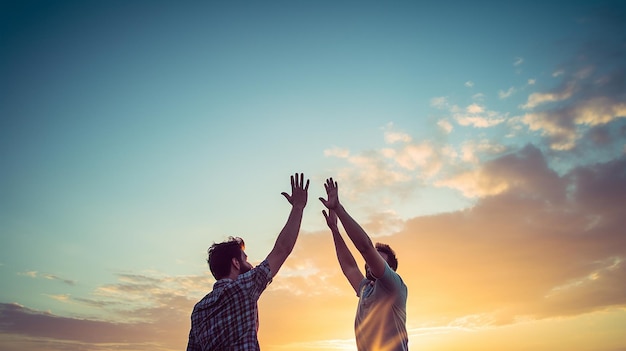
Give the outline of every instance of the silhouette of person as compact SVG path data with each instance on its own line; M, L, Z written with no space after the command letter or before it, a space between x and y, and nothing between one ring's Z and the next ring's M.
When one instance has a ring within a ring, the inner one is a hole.
M322 212L331 231L338 260L343 273L359 298L355 321L355 334L358 351L408 351L408 337L406 329L406 302L408 294L407 288L400 276L396 272L398 262L394 252L388 245L379 243L373 244L370 238L360 225L353 219L339 201L337 183L331 178L326 180L325 187L328 199L320 198L320 200L329 211L323 210ZM361 271L338 230L337 217L341 222L346 233L365 260L365 277Z
M259 325L257 301L292 251L299 233L304 209L307 203L309 180L304 185L304 175L297 173L291 177L291 194L282 193L292 206L287 221L276 240L273 248L265 260L255 267L248 262L244 242L241 238L230 237L226 242L212 244L208 251L208 262L211 272L216 280L212 290L194 306L191 316L191 326L187 348L188 351L209 350L229 351L250 350L260 350L257 335Z

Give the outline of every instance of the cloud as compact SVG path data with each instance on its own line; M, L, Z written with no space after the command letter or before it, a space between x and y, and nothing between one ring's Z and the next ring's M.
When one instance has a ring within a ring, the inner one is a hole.
M453 125L446 119L442 119L437 122L438 127L442 130L447 134L450 134L453 130Z
M118 282L99 286L87 297L65 294L47 295L59 302L81 306L84 315L64 316L35 310L16 304L0 304L0 335L13 335L14 342L19 345L19 349L32 350L40 349L36 340L49 340L45 343L58 345L59 349L79 350L87 348L96 349L146 350L151 349L163 350L180 349L186 345L186 336L189 329L189 317L194 304L209 291L214 280L207 274L199 276L170 276L153 272L148 274L126 273L118 273Z
M431 162L436 156L436 151L434 146L428 142L420 142L422 143L406 145L393 154L394 162L403 169L414 170L419 167L419 168L424 169L428 168L432 169L434 164Z
M472 88L474 86L474 82L470 81L466 81L464 85L469 88Z
M33 278L36 278L38 274L38 272L36 271L27 271L25 272L19 272L18 275L21 275Z
M436 97L431 99L431 106L437 108L442 109L448 107L447 97Z
M624 50L623 39L618 37L611 39L607 37L587 44L576 59L562 64L562 68L553 75L563 80L559 85L546 91L535 92L529 95L525 104L520 105L521 109L530 110L520 119L531 131L540 133L552 150L585 152L578 145L587 145L585 138L591 137L597 138L601 135L596 132L602 131L605 136L618 134L610 129L621 127L616 121L626 116L626 67L623 62L626 62L626 50ZM618 137L611 140L604 138L603 144L616 143L622 145ZM597 133L587 133L591 128ZM596 129L604 126L604 129Z
M432 106L441 109L447 109L450 114L452 119L462 126L470 126L478 128L489 128L503 123L506 119L506 115L502 115L495 111L487 110L484 105L477 103L473 103L463 108L451 104L444 98L435 98ZM478 94L473 97L476 98L482 98L482 94ZM450 131L452 130L451 125L448 125ZM446 124L448 119L444 119Z
M328 157L347 158L350 154L349 150L347 149L340 148L336 147L332 147L334 148L324 150L324 155Z
M389 144L398 143L396 142L407 143L409 142L413 139L408 134L400 132L389 131L385 131L384 137L385 141Z
M49 297L55 300L64 302L69 300L70 299L70 295L68 294L57 294L55 295L46 295Z
M614 306L624 306L626 302L626 290L620 282L626 272L626 244L619 228L625 224L623 202L626 195L626 158L603 164L578 168L561 177L550 170L538 149L529 146L519 152L499 158L481 168L473 182L484 197L469 211L426 218L417 218L409 222L397 239L403 247L423 248L409 264L418 269L414 283L422 287L424 306L439 305L432 311L439 314L446 310L451 314L492 313L499 323L511 323L521 315L530 315L540 318L586 313Z
M522 105L521 108L526 109L532 109L540 105L547 103L553 102L557 102L569 99L573 96L576 90L576 86L575 82L570 82L551 92L545 93L534 93L529 96L526 104Z
M466 107L465 112L459 112L458 110L452 109L453 117L458 124L462 126L470 126L478 128L489 128L500 124L505 121L505 117L500 115L495 111L486 110L483 106L475 103Z
M471 114L479 114L484 112L485 111L483 106L476 104L470 104L466 109L467 112Z
M377 194L388 193L385 195L405 197L409 196L416 187L427 178L434 177L440 171L443 164L443 159L447 157L448 150L430 140L415 142L409 134L394 129L393 125L389 124L384 129L384 138L387 146L377 150L367 150L357 153L346 155L346 165L335 172L337 179L342 179L343 183L348 185L341 190L346 198L356 201L368 196L368 201L386 201L384 195L380 198L372 199L369 194ZM372 192L373 189L385 189L385 191ZM452 128L451 124L443 124L442 126Z
M524 61L524 59L520 57L516 57L518 58L515 58L515 60L513 64L515 66L520 66Z
M31 337L55 340L66 349L84 349L85 345L104 345L113 343L124 345L139 343L148 345L154 343L158 348L158 344L152 340L168 340L168 335L171 341L175 337L171 331L177 331L178 328L170 330L155 325L130 323L116 323L59 316L44 312L37 311L15 304L0 303L0 332L4 334L8 333ZM172 343L161 346L176 346L176 343ZM28 346L27 340L22 341Z
M460 152L460 159L464 162L472 164L478 165L481 161L482 156L486 154L492 155L496 155L501 154L505 152L507 148L503 145L484 139L482 140L474 141L470 140L462 144Z
M17 274L20 275L26 276L32 278L41 278L49 280L53 280L61 282L68 285L75 285L76 283L74 280L63 278L57 275L48 273L43 273L36 271L28 271L24 272L21 272Z
M615 101L607 97L594 97L587 100L581 100L574 102L570 105L549 111L533 113L529 113L523 116L522 122L527 125L530 130L535 131L539 131L549 138L551 148L555 150L570 150L574 148L578 140L583 136L581 128L598 126L610 124L613 121L626 116L626 103Z
M509 97L514 94L516 90L514 87L510 87L507 91L504 91L500 90L498 94L499 98L501 99L505 99Z
M546 161L539 149L530 145L518 152L510 154L486 163L475 169L455 175L449 178L437 182L437 186L445 186L460 190L466 197L486 197L496 195L517 189L526 189L530 187L529 181L540 175L534 173L532 178L528 174L542 168L547 172L540 176L546 179L551 179L550 186L545 189L547 193L553 191L557 187L556 174L547 170ZM504 150L502 146L483 144L482 149L492 149L498 153ZM475 162L472 154L463 156ZM475 149L476 145L470 148Z
M626 210L622 204L626 194L626 156L609 162L577 167L561 175L550 168L545 156L536 146L528 145L522 149L509 152L477 168L472 180L478 200L472 208L457 212L420 217L393 224L396 229L382 240L396 249L400 262L399 271L409 288L409 299L418 302L411 305L409 313L412 325L429 325L465 328L493 327L556 317L573 316L626 306L626 288L622 283L626 277L626 242L621 230L626 224ZM322 272L339 271L338 263L323 253L334 253L328 232L306 234L306 241L293 252L294 261L307 259ZM394 218L389 214L381 213L376 216L356 218L368 232L381 232L375 223L384 218ZM325 275L324 280L335 291L350 290L347 284L341 284L342 276ZM468 185L455 183L460 190ZM389 222L380 228L393 228Z

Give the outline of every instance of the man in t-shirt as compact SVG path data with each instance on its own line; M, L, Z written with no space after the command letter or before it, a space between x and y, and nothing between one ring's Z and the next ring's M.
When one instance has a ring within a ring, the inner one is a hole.
M273 248L265 260L255 267L248 263L244 242L241 238L230 237L228 241L213 244L208 251L208 262L211 272L216 280L212 291L195 305L191 317L191 326L187 348L188 351L260 351L257 335L259 323L257 302L260 296L292 251L299 233L303 212L307 202L309 179L304 185L304 174L296 174L291 179L292 194L282 193L292 206L287 222L279 234Z
M331 230L339 263L343 273L355 291L359 299L355 322L355 334L358 351L408 351L408 337L406 329L406 312L407 288L401 278L396 272L398 262L394 252L388 245L379 243L373 244L370 238L360 225L351 217L339 201L337 183L331 178L326 180L325 187L328 199L319 198L329 212L322 211L328 225ZM339 218L348 236L365 260L365 277L361 271L339 232L336 219Z

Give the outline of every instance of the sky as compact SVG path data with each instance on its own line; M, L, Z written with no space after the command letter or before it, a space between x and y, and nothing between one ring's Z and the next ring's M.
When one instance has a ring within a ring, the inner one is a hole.
M180 350L186 346L192 308L215 283L206 263L207 247L232 235L244 237L250 262L258 265L268 254L291 209L281 192L290 190L289 176L302 171L311 182L302 227L294 251L260 299L260 342L262 350L355 350L353 322L358 300L340 270L318 197L324 196L324 180L332 176L338 183L341 202L374 240L392 245L399 259L398 272L408 286L407 321L410 349L428 351L517 350L626 351L626 125L626 4L620 1L357 1L186 1L25 1L2 1L0 13L0 350ZM350 245L360 265L364 262Z

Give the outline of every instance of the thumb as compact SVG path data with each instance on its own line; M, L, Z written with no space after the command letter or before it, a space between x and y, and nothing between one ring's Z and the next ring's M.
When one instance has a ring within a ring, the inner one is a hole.
M291 196L285 192L282 192L281 195L282 195L286 198L289 203L292 203Z
M319 198L319 199L325 207L329 207L327 205L327 202L324 198L320 197Z

